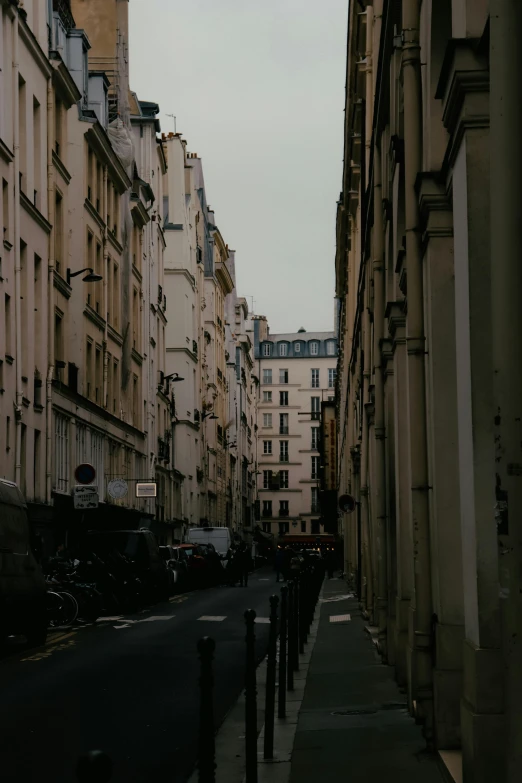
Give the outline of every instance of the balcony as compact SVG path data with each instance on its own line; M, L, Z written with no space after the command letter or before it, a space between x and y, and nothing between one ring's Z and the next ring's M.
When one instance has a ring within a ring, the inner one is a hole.
M288 463L289 461L289 455L287 454L280 454L279 461L282 463Z
M71 10L70 0L53 0L53 12L58 14L61 23L66 31L73 29L76 27L74 19Z
M163 290L161 285L158 285L158 304L160 304L161 305L163 301Z
M287 426L280 426L279 429L279 434L284 435L288 435L289 433L289 427Z
M272 511L264 510L262 512L262 518L272 518Z
M280 507L279 513L279 517L282 518L289 517L289 509L281 508Z
M320 513L320 507L318 502L316 503L312 503L311 508L311 512L312 514L316 514Z

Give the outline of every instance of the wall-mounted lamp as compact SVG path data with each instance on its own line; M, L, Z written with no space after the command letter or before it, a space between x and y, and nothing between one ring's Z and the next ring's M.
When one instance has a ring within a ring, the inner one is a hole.
M77 276L85 272L87 272L86 276L83 278L83 282L91 283L92 282L99 282L103 280L102 276L94 272L93 268L85 268L72 274L70 268L67 268L66 277L67 284L69 285L72 278Z
M201 418L204 421L207 417L211 419L217 419L220 417L216 416L214 412L210 410L202 413Z
M171 373L171 374L164 376L164 381L172 380L172 382L184 381L185 379L182 377L177 373Z

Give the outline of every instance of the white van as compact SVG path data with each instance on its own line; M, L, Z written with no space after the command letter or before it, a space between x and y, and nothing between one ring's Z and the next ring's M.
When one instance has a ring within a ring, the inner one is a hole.
M225 558L231 546L232 538L230 528L226 527L206 527L202 528L189 528L187 532L187 542L197 544L212 544L219 555Z

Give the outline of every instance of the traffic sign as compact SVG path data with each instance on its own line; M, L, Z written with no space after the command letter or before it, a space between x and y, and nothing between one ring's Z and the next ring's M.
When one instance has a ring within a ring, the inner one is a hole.
M91 464L87 463L79 464L75 470L74 476L78 484L87 485L92 484L96 477L96 470Z
M74 508L78 510L92 510L98 508L99 502L98 487L95 485L80 485L73 488L73 498Z
M136 487L136 497L143 497L147 498L156 497L157 493L157 487L156 482L137 482Z
M339 497L339 507L342 512L347 513L351 513L355 510L356 506L356 502L354 497L350 495L346 494Z
M128 486L126 481L122 479L114 479L109 482L107 487L107 491L110 496L114 499L120 499L126 496L128 491Z

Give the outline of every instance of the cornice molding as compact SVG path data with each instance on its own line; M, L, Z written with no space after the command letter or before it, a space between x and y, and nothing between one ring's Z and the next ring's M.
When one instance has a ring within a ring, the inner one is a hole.
M61 159L53 148L52 155L52 161L55 168L61 176L67 185L69 185L72 178L66 167Z
M134 202L131 208L131 212L133 219L134 224L142 229L150 220L150 216L140 199L139 201Z
M96 312L90 305L86 305L83 311L84 315L94 324L103 332L105 328L105 319Z
M4 159L7 164L11 163L14 159L14 154L0 137L0 157Z
M43 74L47 79L52 75L52 66L46 55L41 48L33 33L21 14L19 12L19 25L18 27L21 40L23 41L31 55Z
M50 58L53 70L53 85L68 109L78 102L82 97L81 93L73 79L65 63L57 51L51 51Z
M55 270L53 272L53 284L56 289L68 300L70 299L72 292L71 286L67 284L66 280Z
M121 195L133 185L124 168L116 154L105 131L99 122L96 122L86 131L85 136L88 142L98 154L103 162L108 166L110 175L113 182Z
M52 229L51 225L44 216L34 205L28 198L24 192L20 192L20 204L25 210L46 233L50 234Z

